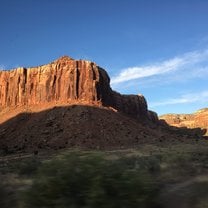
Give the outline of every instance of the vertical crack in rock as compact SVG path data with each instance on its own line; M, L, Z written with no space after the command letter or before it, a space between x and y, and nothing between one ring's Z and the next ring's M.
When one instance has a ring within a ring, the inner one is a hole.
M75 68L76 72L75 75L76 73L75 82L75 98L78 99L79 97L79 83L80 79L79 81L80 77L80 74L78 62L76 62L76 70Z

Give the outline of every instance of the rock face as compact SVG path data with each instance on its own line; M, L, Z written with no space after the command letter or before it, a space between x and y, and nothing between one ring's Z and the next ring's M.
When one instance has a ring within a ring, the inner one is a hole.
M207 130L206 131L206 135L208 135L208 108L204 108L204 109L199 110L196 112L192 114L168 114L161 116L160 117L161 120L164 120L170 125L178 127L198 128L199 128Z
M110 79L106 71L98 66L93 62L81 60L75 60L69 57L65 56L49 64L30 68L19 68L8 71L0 71L0 109L13 106L26 106L39 105L47 103L74 103L92 104L98 106L103 106L110 107L118 111L126 114L139 120L147 121L150 120L154 122L157 121L157 116L155 113L148 111L145 98L141 95L122 95L113 91L110 87Z
M157 114L148 110L146 99L141 95L122 95L112 90L110 86L110 79L106 71L92 62L81 60L76 60L65 56L49 64L30 68L20 68L8 71L0 71L0 155L20 152L36 152L40 150L45 150L77 147L93 149L109 149L133 147L150 142L150 144L159 144L171 141L184 141L190 138L190 142L195 141L196 134L202 136L201 128L194 132L187 129L181 129L161 124L158 119ZM121 112L116 113L112 111Z

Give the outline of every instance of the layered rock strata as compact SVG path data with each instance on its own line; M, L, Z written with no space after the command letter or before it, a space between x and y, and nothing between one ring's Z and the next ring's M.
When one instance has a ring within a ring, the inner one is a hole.
M7 71L0 71L0 108L2 109L6 107L17 106L26 106L39 105L47 103L67 103L74 102L86 104L92 104L98 106L103 106L110 107L117 111L124 113L139 120L157 122L157 116L155 113L148 111L145 98L141 95L122 95L112 90L110 86L110 79L106 71L98 66L93 62L81 60L75 60L67 56L65 56L49 64L30 68L19 68Z
M179 127L195 128L199 128L207 130L206 131L206 135L208 135L208 108L204 108L204 109L199 110L196 112L192 114L168 114L160 116L161 121L162 120L165 120L169 125Z

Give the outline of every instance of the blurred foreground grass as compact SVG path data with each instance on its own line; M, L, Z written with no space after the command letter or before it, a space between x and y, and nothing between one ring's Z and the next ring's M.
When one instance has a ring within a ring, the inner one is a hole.
M36 156L20 157L13 159L1 158L0 163L0 208L9 207L25 208L40 207L58 207L62 208L69 207L91 208L95 207L118 208L132 208L136 207L153 208L165 207L170 208L174 207L183 208L204 208L208 207L208 144L204 143L196 144L184 144L164 146L145 145L138 149L133 149L101 152L97 151L65 150L51 154L44 152Z

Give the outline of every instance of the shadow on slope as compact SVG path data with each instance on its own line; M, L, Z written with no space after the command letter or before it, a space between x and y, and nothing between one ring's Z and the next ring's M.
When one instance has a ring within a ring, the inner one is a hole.
M92 149L101 149L118 147L119 148L135 145L140 142L155 136L148 128L138 123L134 120L121 114L102 108L78 105L71 105L73 106L61 107L54 107L54 108L36 113L22 113L0 125L0 141L1 149L3 152L34 151L38 149L58 149L68 147L80 147Z
M0 154L5 154L21 152L32 152L36 153L40 150L58 149L74 147L78 147L86 149L117 149L133 147L146 143L152 143L171 142L178 139L182 140L194 134L187 128L185 137L183 131L176 131L161 125L144 123L140 123L133 119L125 115L103 108L80 105L70 105L72 106L56 107L36 113L21 113L0 125Z

